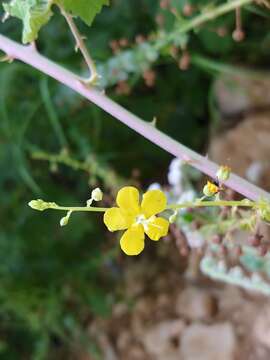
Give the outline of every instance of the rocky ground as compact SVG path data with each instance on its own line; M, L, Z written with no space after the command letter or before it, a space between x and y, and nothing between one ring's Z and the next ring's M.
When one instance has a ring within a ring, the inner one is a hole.
M230 360L268 360L270 356L270 303L268 299L262 296L248 293L232 286L226 286L212 282L200 275L194 277L174 265L170 267L164 263L164 268L146 263L129 264L124 281L124 297L130 301L120 302L114 306L112 317L107 320L97 320L89 326L89 334L96 337L103 352L103 360ZM179 264L183 260L179 257Z

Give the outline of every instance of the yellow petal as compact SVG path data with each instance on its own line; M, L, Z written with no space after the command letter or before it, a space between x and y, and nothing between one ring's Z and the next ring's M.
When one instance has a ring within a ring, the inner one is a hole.
M158 240L162 237L167 235L169 226L169 222L165 219L161 217L153 217L153 220L149 221L147 228L146 227L145 232L151 240L157 241Z
M120 240L120 245L122 250L128 255L137 255L143 251L144 247L144 231L142 225L137 225L139 226L134 226L128 229L123 235Z
M132 222L134 221L134 217L132 217L119 208L115 207L114 207L107 210L106 211L103 219L105 224L109 230L110 231L124 230L131 226Z
M136 214L140 213L139 200L139 192L136 188L131 186L126 186L128 187L124 187L118 192L116 200L118 206L122 209L129 213Z
M150 216L155 215L165 210L167 204L167 200L165 195L162 191L158 190L148 190L143 196L142 204L141 205L142 211L146 217L147 218L152 217Z

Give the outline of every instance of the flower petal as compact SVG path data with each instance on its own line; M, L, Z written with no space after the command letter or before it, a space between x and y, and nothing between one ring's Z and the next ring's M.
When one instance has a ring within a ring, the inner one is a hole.
M144 247L144 231L142 225L137 225L139 226L134 226L128 229L123 235L120 240L120 245L122 250L128 255L137 255L143 251Z
M155 215L165 210L167 204L167 200L165 194L160 190L148 190L143 196L142 204L141 205L142 211L146 217L147 218L152 217L150 216Z
M120 189L117 195L116 202L119 207L129 213L136 214L140 213L139 200L139 192L136 188L131 186L127 186Z
M169 226L169 222L165 219L161 217L153 217L153 220L150 219L147 229L145 229L145 232L151 240L157 241L162 237L167 235Z
M103 218L105 224L109 230L110 231L124 230L131 226L132 222L134 221L134 217L132 217L119 208L115 207L114 207L107 210L106 211Z

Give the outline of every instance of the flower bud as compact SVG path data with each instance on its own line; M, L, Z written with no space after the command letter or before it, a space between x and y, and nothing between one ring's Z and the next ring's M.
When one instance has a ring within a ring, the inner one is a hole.
M208 197L212 196L218 193L219 191L219 190L218 186L217 186L213 183L209 181L208 181L206 185L204 186L203 191L204 195Z
M46 202L41 199L36 199L38 200L33 200L28 203L28 204L31 208L39 211L43 211L47 209L52 208L56 206L58 206L54 203L50 202Z
M267 201L263 199L261 199L258 204L258 212L262 220L267 221L265 222L270 222L270 203Z
M220 166L217 172L216 171L216 175L219 181L225 181L229 179L231 173L231 169L227 166Z
M91 194L91 198L95 201L101 201L103 197L103 193L100 188L95 188L92 192Z
M178 212L177 211L176 209L173 214L169 217L169 223L171 223L171 224L175 222L177 217Z
M72 210L69 210L66 216L61 218L60 221L60 226L66 226L68 224L70 216L71 216L72 212Z
M62 227L67 225L69 220L70 219L66 216L64 217L62 217L60 221L60 226L62 226Z

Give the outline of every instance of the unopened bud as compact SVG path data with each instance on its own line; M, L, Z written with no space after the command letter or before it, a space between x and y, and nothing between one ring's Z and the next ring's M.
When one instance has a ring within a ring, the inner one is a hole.
M91 199L93 199L95 201L101 201L103 197L103 193L100 188L96 188L92 191L91 195Z
M66 217L62 217L60 221L60 226L66 226L68 223L69 219L65 216Z
M71 209L70 212L69 210L66 216L61 218L60 221L60 226L62 226L62 227L67 225L69 221L70 217L72 213Z
M171 224L175 222L177 217L178 212L177 211L176 209L173 214L169 217L169 221Z
M236 42L240 42L244 40L245 36L245 35L244 31L240 29L236 29L233 33L232 36L234 41L235 40Z
M38 200L33 200L28 203L28 204L31 208L39 211L43 211L47 209L56 207L57 205L56 203L50 202L46 202L41 199L36 199Z
M231 173L231 169L227 166L220 166L217 172L216 171L216 175L219 181L225 181L229 179Z

